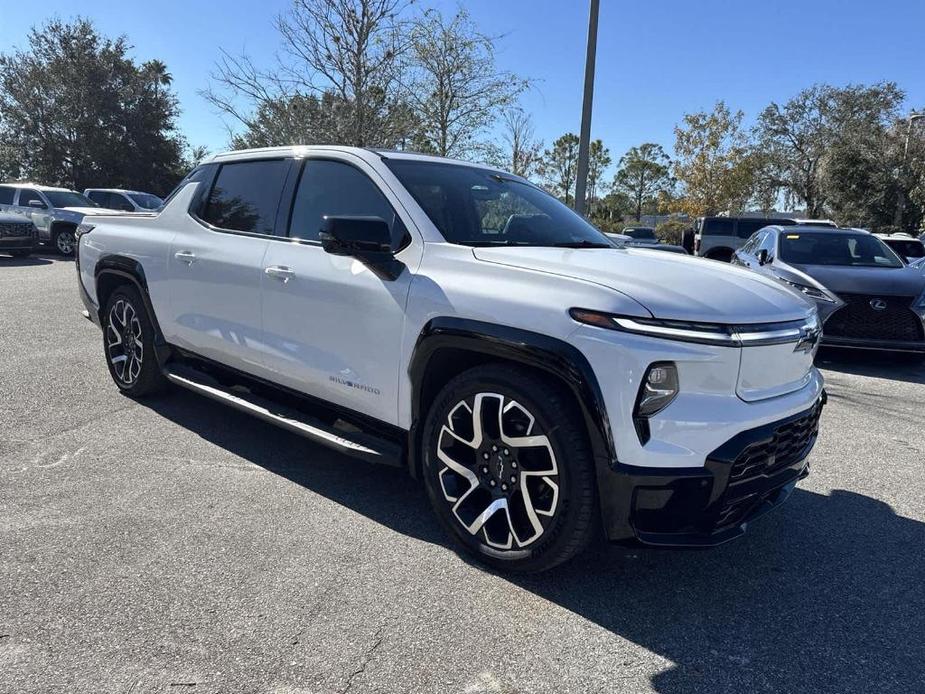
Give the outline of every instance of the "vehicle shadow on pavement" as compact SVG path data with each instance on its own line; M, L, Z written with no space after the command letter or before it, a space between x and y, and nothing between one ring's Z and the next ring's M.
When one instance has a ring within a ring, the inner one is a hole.
M898 516L888 505L862 495L836 489L829 497L799 489L779 511L754 523L744 538L710 551L656 551L589 553L551 573L514 582L673 662L672 666L652 678L653 688L663 693L773 691L778 692L925 691L925 523ZM614 681L629 673L614 672Z
M32 255L25 257L18 257L0 256L0 268L5 267L27 267L52 264L54 260L39 256Z
M925 358L910 354L830 348L821 348L815 361L816 366L826 370L856 375L915 383L925 384Z
M210 400L178 390L171 395L148 400L144 404L162 416L195 433L210 442L272 473L276 474L403 534L431 543L449 545L431 512L423 486L413 481L404 469L357 460L312 443L301 437Z
M925 691L925 524L896 514L888 505L867 496L840 490L824 495L798 489L783 507L755 522L743 539L706 551L631 549L599 544L565 565L539 576L498 576L672 662L651 680L652 687L663 693L772 691L776 692ZM161 398L147 403L153 410L220 447L400 533L425 541L450 547L431 512L423 487L407 479L403 470L352 460L205 399L190 396ZM613 671L614 692L641 665L628 660L623 671Z

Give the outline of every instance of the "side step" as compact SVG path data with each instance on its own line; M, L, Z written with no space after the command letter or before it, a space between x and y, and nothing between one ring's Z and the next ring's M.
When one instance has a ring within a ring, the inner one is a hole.
M185 365L169 364L164 369L165 378L175 384L249 414L320 444L334 449L342 453L371 462L402 467L402 446L390 440L364 432L354 431L346 432L313 418L302 411L243 390L233 390L221 384L209 375Z

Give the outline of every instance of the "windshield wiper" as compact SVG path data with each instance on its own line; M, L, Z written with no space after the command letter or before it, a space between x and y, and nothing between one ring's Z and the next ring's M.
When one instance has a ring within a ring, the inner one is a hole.
M550 244L551 247L562 248L617 248L613 244L584 240L579 241L563 242L552 244Z

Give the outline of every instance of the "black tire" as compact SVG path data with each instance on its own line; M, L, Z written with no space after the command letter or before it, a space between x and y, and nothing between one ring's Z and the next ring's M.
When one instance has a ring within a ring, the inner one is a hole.
M159 392L166 386L167 382L160 369L154 350L154 328L138 290L133 285L123 285L116 288L109 297L102 318L103 347L108 369L113 380L123 393L134 398L141 397Z
M55 232L52 237L52 244L57 252L61 255L67 257L74 257L76 246L76 237L74 229L66 227Z
M572 400L558 386L522 367L494 364L472 368L446 383L427 414L422 440L423 474L430 501L444 529L473 557L500 570L527 573L543 572L567 560L585 548L592 537L599 517L593 460L585 428ZM482 442L476 447L476 411L484 415ZM512 442L533 439L531 445L515 446ZM493 507L497 507L480 526L478 521ZM548 445L534 445L544 437ZM536 522L542 527L537 535Z

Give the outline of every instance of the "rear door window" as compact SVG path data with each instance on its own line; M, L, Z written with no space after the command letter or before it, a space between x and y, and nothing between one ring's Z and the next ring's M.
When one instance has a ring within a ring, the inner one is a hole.
M704 220L702 230L702 235L707 236L733 236L735 231L735 223L733 219L727 218L714 218Z
M0 186L0 204L10 205L13 204L15 189L11 187L4 186Z
M276 216L283 188L290 166L290 160L275 160L245 161L221 165L201 216L204 221L220 229L266 235L273 235Z
M110 193L107 202L103 205L112 209L126 211L134 211L134 205L126 198L124 194L118 193Z

